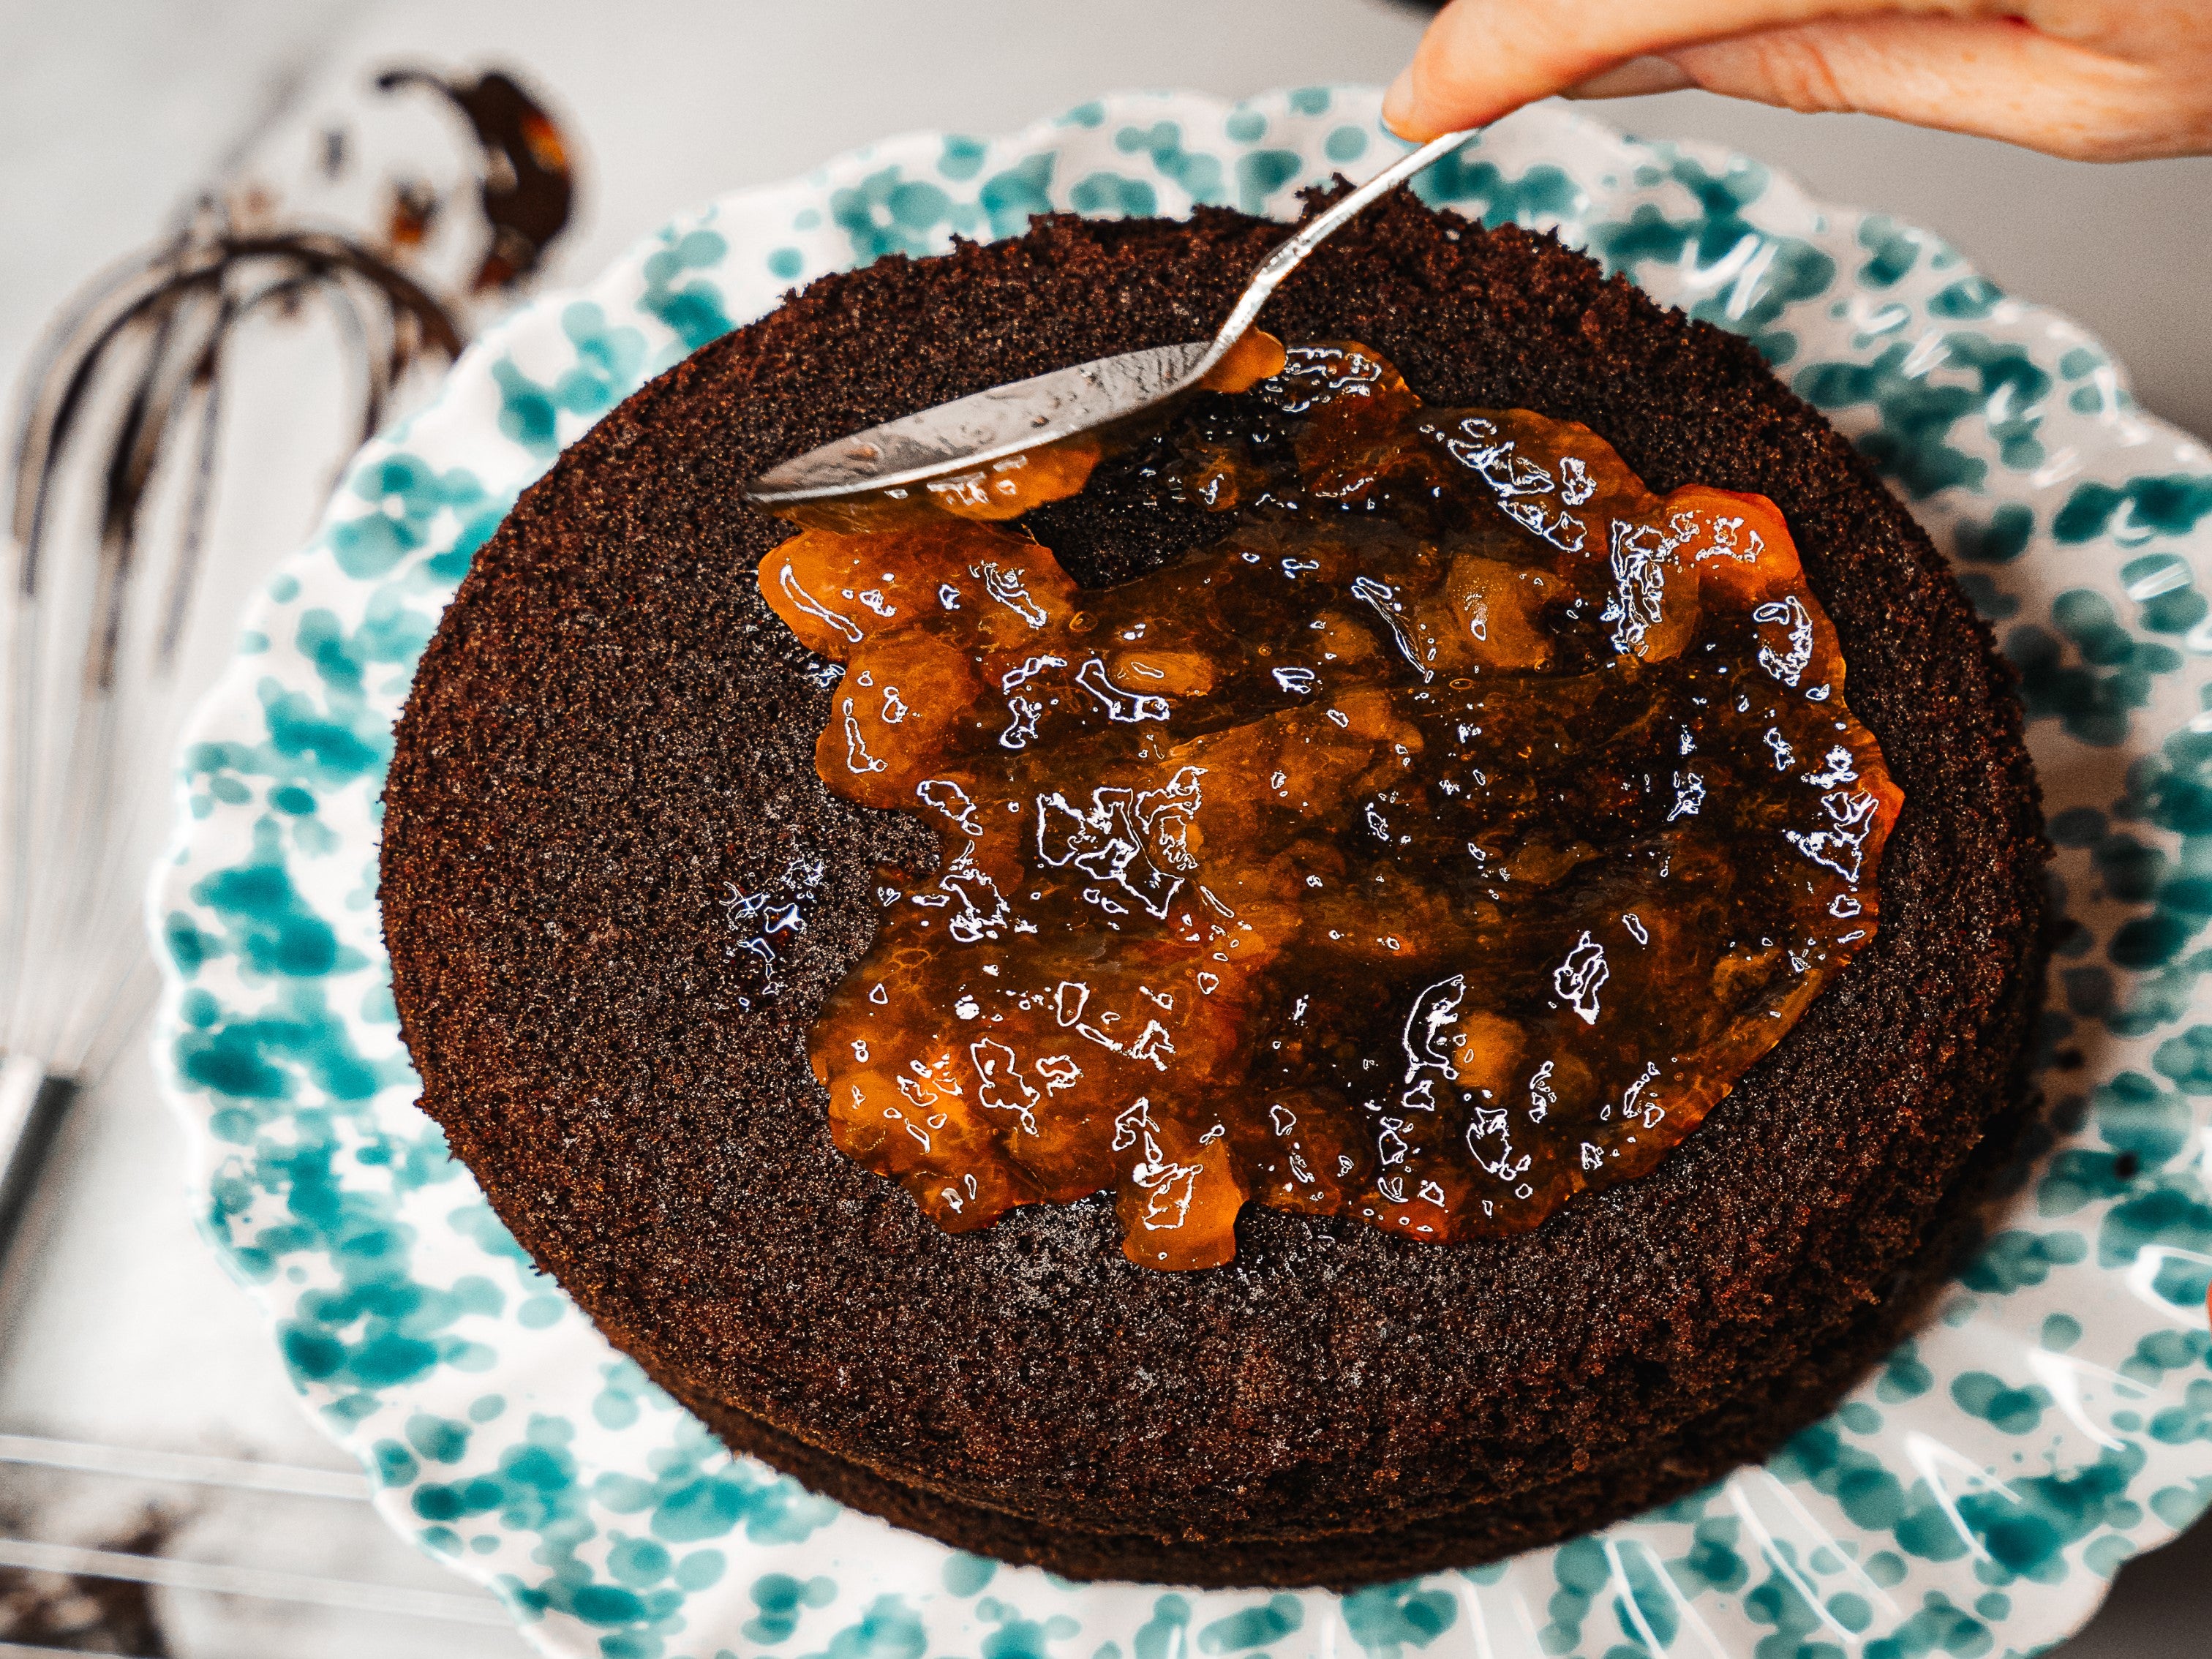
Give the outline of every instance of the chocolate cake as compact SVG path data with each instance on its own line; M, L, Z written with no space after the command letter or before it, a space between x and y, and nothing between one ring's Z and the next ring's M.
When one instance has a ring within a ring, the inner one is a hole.
M1945 1273L1980 1181L2022 1114L2027 1046L2042 981L2040 819L2007 671L1938 555L1863 459L1740 341L1665 310L1547 237L1478 228L1401 196L1341 232L1274 298L1261 325L1287 341L1357 340L1388 357L1421 400L1584 422L1656 493L1694 484L1765 495L1780 509L1848 662L1850 708L1874 736L1904 801L1879 869L1879 933L1650 1173L1575 1197L1529 1231L1431 1244L1343 1216L1244 1207L1226 1265L1163 1273L1128 1261L1110 1195L1022 1206L957 1235L835 1145L807 1046L823 1007L878 933L879 871L927 872L944 853L923 818L855 805L826 791L815 763L836 675L768 610L755 572L793 529L745 502L746 483L778 459L896 415L1075 361L1205 336L1281 227L1207 209L1188 222L1039 219L1024 237L825 278L657 379L567 451L482 551L428 650L399 729L386 799L381 898L404 1033L432 1115L516 1237L626 1353L727 1440L837 1499L968 1549L1067 1574L1209 1584L1353 1584L1495 1559L1667 1501L1775 1448L1882 1353ZM1170 564L1221 533L1202 506L1161 497L1132 457L1108 458L1083 489L1022 521L1083 586L1103 588Z

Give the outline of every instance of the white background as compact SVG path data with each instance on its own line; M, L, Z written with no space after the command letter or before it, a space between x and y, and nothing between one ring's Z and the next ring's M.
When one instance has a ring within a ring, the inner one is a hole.
M398 60L454 70L506 66L552 102L580 149L580 218L557 250L550 280L579 281L675 211L732 188L796 174L836 152L907 129L1005 131L1115 87L1184 86L1235 97L1278 85L1390 78L1412 49L1425 14L1387 0L703 0L625 5L544 0L530 6L411 0L81 0L68 5L0 0L0 376L12 387L41 325L96 267L152 240L189 194L242 155L276 174L302 170L333 113L359 107L373 72ZM0 1292L0 1431L341 1467L295 1404L267 1334L194 1236L179 1181L181 1138L135 1054L76 1115ZM1784 116L1687 94L1597 109L1640 135L1718 138L1796 174L1819 196L1887 211L1946 234L2004 288L2063 309L2106 339L2154 413L2212 434L2212 159L2095 168L1858 118ZM339 380L315 341L279 323L243 346L199 660L222 649L240 592L306 536L343 442ZM361 1505L207 1496L186 1498L179 1553L438 1590L462 1587L391 1539ZM179 1594L162 1601L180 1655L517 1655L521 1644L506 1632ZM2162 1659L2205 1651L2212 1620L2212 1528L2125 1571L2112 1606L2064 1659ZM92 1541L129 1519L153 1489L0 1466L0 1532Z

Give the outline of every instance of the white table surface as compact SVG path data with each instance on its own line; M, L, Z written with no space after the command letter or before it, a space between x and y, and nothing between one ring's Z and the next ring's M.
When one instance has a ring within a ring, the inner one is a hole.
M676 210L732 188L793 174L842 149L915 127L1001 131L1118 86L1177 84L1231 95L1317 80L1387 80L1411 50L1425 15L1382 0L713 0L501 5L468 0L0 1L0 375L12 386L39 328L94 268L148 241L184 198L242 147L266 155L317 141L317 112L351 98L374 70L399 58L450 68L510 67L554 101L581 149L581 211L549 276L578 280ZM0 1431L340 1468L342 1462L299 1411L264 1328L196 1238L179 1181L181 1137L135 1054L75 1118L0 1297ZM1690 94L1616 104L1597 112L1643 135L1717 138L1795 173L1820 196L1880 209L1944 233L2003 287L2062 308L2106 338L2154 412L2212 434L2212 159L2095 168L1858 118L1791 117ZM284 398L243 393L213 540L222 568L205 603L217 617L307 532L334 457L336 380L292 361ZM359 1505L199 1498L178 1540L179 1553L448 1592L460 1586L397 1542ZM508 1632L417 1623L168 1592L161 1601L178 1655L519 1655ZM2212 1650L2212 1527L2125 1570L2111 1605L2063 1659L2176 1659ZM0 1532L90 1540L126 1518L152 1490L125 1482L31 1476L0 1463ZM284 370L298 343L252 342L265 368ZM229 635L214 624L201 673Z

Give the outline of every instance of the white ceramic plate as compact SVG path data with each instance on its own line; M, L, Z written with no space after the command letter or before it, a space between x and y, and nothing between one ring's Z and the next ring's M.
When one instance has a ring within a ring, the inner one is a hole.
M819 273L1020 230L1034 210L1179 215L1205 201L1289 217L1299 186L1395 155L1370 88L1304 88L1233 106L1188 94L1119 94L1000 139L909 136L679 220L584 290L535 301L468 352L433 405L362 452L314 542L270 582L183 757L183 830L152 897L168 975L157 1059L195 1137L208 1235L265 1309L298 1383L335 1437L373 1470L390 1521L503 1595L545 1652L635 1659L765 1653L842 1659L1325 1654L1915 1659L2034 1652L2086 1620L2120 1562L2191 1522L2212 1498L2212 1218L2203 923L2212 911L2212 634L2201 577L2212 545L2212 456L2133 406L2120 369L2072 324L2002 295L1927 233L1809 198L1753 161L1703 147L1642 143L1552 106L1516 114L1422 181L1425 196L1482 220L1552 228L1660 298L1753 338L1784 376L1881 461L2021 665L2068 916L2045 1038L2063 1133L1931 1326L1774 1460L1656 1513L1504 1565L1336 1596L1081 1585L970 1558L830 1504L720 1447L653 1389L526 1260L414 1103L374 905L380 790L414 663L475 550L562 446L656 372Z

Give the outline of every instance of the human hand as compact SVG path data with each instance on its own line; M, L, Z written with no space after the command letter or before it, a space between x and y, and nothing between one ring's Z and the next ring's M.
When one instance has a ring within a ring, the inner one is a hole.
M2212 3L2196 0L1454 0L1431 25L1414 58L1385 97L1383 119L1404 137L1419 140L1488 122L1543 95L1620 96L1694 88L1802 111L1855 111L2001 139L2075 160L2112 161L2212 152Z

